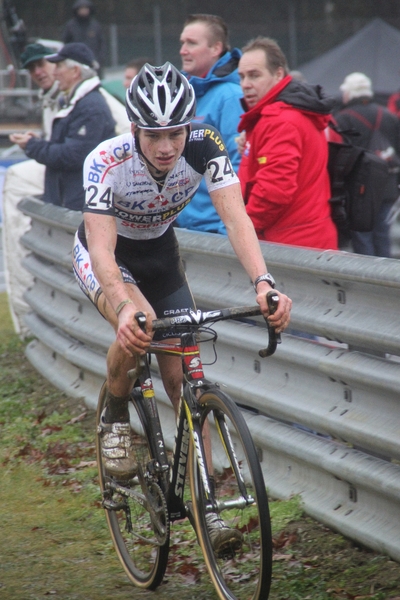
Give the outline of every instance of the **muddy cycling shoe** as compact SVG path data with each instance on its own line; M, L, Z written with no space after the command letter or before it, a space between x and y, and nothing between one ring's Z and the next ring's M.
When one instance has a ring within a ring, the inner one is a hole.
M205 518L213 549L217 557L221 558L231 556L241 550L243 541L243 536L241 532L236 529L231 528L227 526L217 513L207 513Z
M103 413L99 427L100 440L103 463L107 475L112 476L119 480L125 480L135 477L138 469L134 454L131 436L131 430L129 422L122 422L106 423L104 417L104 411Z

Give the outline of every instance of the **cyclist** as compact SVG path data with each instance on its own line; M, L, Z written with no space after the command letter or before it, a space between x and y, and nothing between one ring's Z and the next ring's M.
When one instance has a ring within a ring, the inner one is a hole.
M126 374L134 367L135 353L144 354L152 339L151 320L195 308L194 303L185 275L173 226L174 219L190 201L204 176L214 206L226 226L230 241L238 257L254 284L257 300L264 315L268 315L266 292L275 286L272 276L268 274L254 229L244 207L238 180L219 132L206 124L190 124L195 112L195 98L193 89L186 78L168 61L161 68L145 64L126 91L126 110L131 123L131 132L103 142L89 154L84 163L84 184L86 196L83 221L76 234L73 257L75 275L83 291L115 329L116 337L107 354L107 373L108 395L103 419L102 450L105 468L110 475L122 480L134 476L137 470L130 435L128 403L132 384ZM163 384L176 412L179 406L182 378L181 357L159 356L158 361ZM215 546L240 539L241 534L228 528L216 514L210 514L208 522ZM280 292L277 312L269 317L270 322L281 332L289 322L291 300ZM139 310L147 316L147 333L140 329L134 316Z

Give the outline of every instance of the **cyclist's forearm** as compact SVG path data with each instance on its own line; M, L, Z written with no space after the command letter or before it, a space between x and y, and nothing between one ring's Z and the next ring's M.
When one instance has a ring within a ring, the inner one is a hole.
M267 272L267 268L261 252L259 243L252 223L246 212L239 184L233 184L233 185L211 192L210 196L219 215L226 227L228 236L234 250L244 268L248 274L253 283L258 276Z
M115 219L111 216L85 213L84 218L87 243L93 270L103 292L111 308L115 311L122 302L129 298L126 286L124 282L119 268L115 260L115 250L117 239L117 233Z
M97 257L95 252L92 260L92 264L94 272L104 294L111 307L112 307L115 312L121 304L123 302L129 298L128 292L119 268L114 259L101 254Z
M248 274L253 283L259 275L265 274L268 270L261 252L260 246L253 226L248 216L244 212L243 220L240 224L236 224L232 227L227 227L228 236L234 250L242 265Z
M246 217L237 225L237 221L232 227L227 227L228 235L231 243L238 257L253 283L259 275L266 273L267 269L254 228L249 218L246 213ZM269 316L270 323L276 328L277 332L283 331L288 324L290 319L290 313L292 302L286 295L278 291L279 299L279 304L275 314ZM268 282L262 280L257 286L257 301L264 315L268 316L269 312L266 300L266 295L269 290L272 289Z

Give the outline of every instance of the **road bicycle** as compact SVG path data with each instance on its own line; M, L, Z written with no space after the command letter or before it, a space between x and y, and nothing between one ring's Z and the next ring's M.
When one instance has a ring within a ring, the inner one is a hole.
M184 376L173 453L169 455L166 448L155 397L148 355L138 358L136 369L129 373L135 382L131 395L132 407L141 425L141 435L134 438L138 472L130 481L117 481L106 474L102 461L100 442L101 432L100 419L105 406L106 383L100 392L97 414L98 433L96 443L100 485L106 517L116 552L130 581L140 588L153 590L161 583L167 567L171 523L188 518L194 529L211 579L220 600L268 600L272 566L272 539L267 494L257 451L240 408L217 385L205 379L199 348L202 336L216 342L216 332L207 326L226 319L244 319L260 315L260 307L238 307L209 311L189 311L179 315L153 321L153 331L173 334L179 343L152 342L149 352L181 356ZM241 548L226 547L217 554L213 549L205 516L211 512L219 515L229 527L240 530L243 537ZM281 338L266 322L269 332L268 348L259 351L261 357L271 356ZM275 311L280 297L273 290L266 295L271 312ZM206 455L203 436L211 433L212 458ZM139 312L135 317L143 328L147 319Z

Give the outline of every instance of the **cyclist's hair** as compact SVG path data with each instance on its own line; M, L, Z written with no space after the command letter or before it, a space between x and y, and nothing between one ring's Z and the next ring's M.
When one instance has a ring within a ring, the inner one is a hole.
M184 27L193 23L198 22L204 23L207 27L209 31L209 44L212 45L218 42L222 42L222 47L221 56L227 52L230 48L228 27L225 21L220 17L216 15L199 13L189 15L184 23Z
M77 65L80 69L80 73L82 80L86 80L91 78L97 75L97 71L93 68L92 68L87 65L78 62L72 59L68 58L64 60L64 62L67 67L67 68L71 68Z
M286 57L276 41L268 37L258 36L247 43L242 49L243 54L255 50L262 50L265 54L267 67L271 74L275 74L278 68L283 68L285 76L288 74L288 66Z
M195 115L196 103L194 89L184 75L174 66L169 61L159 67L145 64L134 78L126 92L126 108L129 120L134 123L140 128L153 129L168 128L189 125Z

